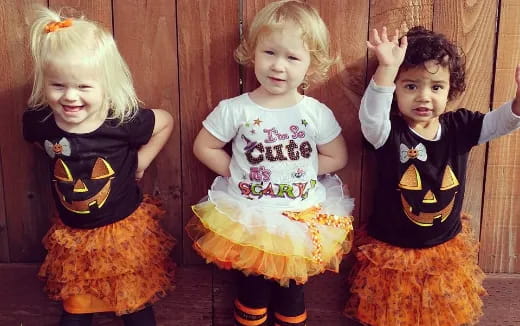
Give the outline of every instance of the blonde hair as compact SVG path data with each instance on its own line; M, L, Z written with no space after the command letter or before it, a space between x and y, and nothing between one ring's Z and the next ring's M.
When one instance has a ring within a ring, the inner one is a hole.
M295 0L282 0L270 3L258 12L249 27L247 35L243 37L239 46L235 51L235 58L240 64L247 65L253 65L255 50L260 37L283 27L285 23L293 23L301 28L302 34L302 39L310 53L311 58L310 71L306 78L306 82L325 80L329 69L333 63L337 60L329 54L329 34L328 29L316 10L311 6L303 2Z
M133 86L131 74L127 65L118 50L112 35L97 23L81 17L77 18L67 17L71 22L71 26L58 28L57 30L48 31L49 26L55 23L63 22L65 18L61 14L44 7L38 7L35 12L36 16L30 31L30 47L34 63L34 79L32 92L28 102L29 107L37 109L47 106L44 90L44 75L45 67L51 62L60 62L60 57L73 56L83 56L82 61L99 70L101 74L100 78L104 93L106 114L108 119L118 119L120 123L131 119L137 111L139 102Z

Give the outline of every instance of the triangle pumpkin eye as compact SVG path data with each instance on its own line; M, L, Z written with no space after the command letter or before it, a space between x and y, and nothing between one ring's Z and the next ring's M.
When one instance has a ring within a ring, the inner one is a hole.
M91 179L95 180L107 178L115 174L109 163L105 160L101 158L97 158L92 170Z
M399 183L399 188L403 189L412 190L422 190L422 184L420 176L418 171L416 167L412 164L407 169L403 174L403 175Z
M458 179L456 177L454 173L449 165L447 165L445 170L444 173L441 185L440 190L446 190L451 189L459 185Z
M54 169L53 174L54 172L54 177L59 180L65 182L72 182L73 180L72 176L69 169L63 160L59 159L57 159L55 163Z

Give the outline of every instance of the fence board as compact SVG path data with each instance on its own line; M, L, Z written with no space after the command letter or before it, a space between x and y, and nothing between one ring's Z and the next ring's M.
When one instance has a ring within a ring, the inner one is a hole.
M143 0L115 2L114 10L114 34L120 50L127 61L133 76L137 94L147 108L164 109L172 114L174 122L174 128L169 141L158 156L147 170L143 179L144 191L158 196L163 200L167 214L163 225L179 240L175 250L176 261L181 258L182 250L182 240L181 187L181 157L180 153L181 145L180 141L181 125L180 126L177 48L176 13L176 0L156 0L152 2Z
M492 272L520 272L520 222L518 218L520 214L520 135L518 131L512 134L493 141L489 145L486 177L481 240L480 264L485 271ZM493 108L496 108L503 103L510 100L515 94L516 84L514 80L514 73L516 65L520 62L520 26L517 21L520 16L520 4L515 0L505 0L501 1L498 45L494 83Z
M495 39L496 1L490 1L456 2L448 0L436 0L434 10L434 28L437 32L441 32L463 49L466 55L466 82L467 88L462 97L450 103L449 109L465 107L471 110L485 112L489 111L493 68ZM466 189L463 207L463 211L468 212L472 217L472 225L475 232L479 234L481 215L483 186L484 180L485 144L472 149L468 163L468 171L466 181Z
M0 140L0 154L2 161L2 185L5 208L7 232L3 231L0 239L1 243L5 243L7 235L9 246L9 255L6 251L7 247L3 245L0 261L33 261L41 259L43 252L40 243L41 238L48 227L47 216L42 213L42 208L47 207L49 196L44 192L37 191L49 186L40 180L36 174L31 173L34 167L39 164L34 161L35 153L31 149L30 145L25 143L22 138L20 124L22 114L26 105L26 101L30 93L31 84L30 77L32 69L28 52L28 27L24 22L29 9L36 1L5 1L0 4L0 32L4 36L0 54L2 58L0 65L0 106L4 109L0 110L0 129L2 133Z
M208 0L195 1L187 0L177 0L177 17L179 26L190 26L178 30L179 45L178 49L179 57L179 68L180 102L182 130L181 136L183 169L182 175L183 193L183 220L184 224L192 215L190 205L198 202L206 193L215 175L199 162L192 153L192 146L194 138L202 126L201 122L210 111L223 99L239 95L239 76L238 67L233 58L233 52L239 41L239 3L235 0L212 1ZM199 260L191 249L191 240L184 236L184 262L194 262Z
M49 0L49 7L55 10L64 10L65 13L69 14L69 13L80 16L84 15L87 19L99 22L108 30L112 30L112 0Z
M349 156L347 167L337 172L349 189L350 195L357 200L361 197L360 193L362 153L362 140L358 115L359 105L364 88L366 71L366 48L365 41L367 37L368 22L365 17L367 17L369 8L367 1L360 0L345 2L328 2L316 0L307 0L308 3L317 9L328 27L330 33L332 53L339 56L339 63L331 68L328 81L312 86L307 93L323 102L333 110L336 118L343 129L343 135L347 143ZM353 213L357 220L360 212L358 202Z

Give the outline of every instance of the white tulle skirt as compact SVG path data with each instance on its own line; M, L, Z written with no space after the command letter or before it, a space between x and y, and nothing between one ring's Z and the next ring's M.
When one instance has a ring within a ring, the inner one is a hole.
M186 227L188 233L194 241L194 248L207 261L226 269L238 269L247 274L263 275L285 286L292 279L301 284L306 282L310 276L329 270L337 272L343 255L350 250L352 242L352 219L353 199L344 194L343 185L339 177L327 175L320 178L319 182L324 189L325 199L321 202L298 211L281 209L274 206L267 206L254 200L243 199L229 193L227 179L222 177L216 178L208 195L207 199L192 207L195 214Z

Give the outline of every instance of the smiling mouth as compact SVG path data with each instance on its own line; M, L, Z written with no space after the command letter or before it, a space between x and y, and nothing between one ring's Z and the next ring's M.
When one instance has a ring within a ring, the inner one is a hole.
M66 112L77 112L81 110L84 106L70 106L62 105L63 110Z
M283 82L286 80L282 79L281 79L273 77L269 77L269 79L270 79L277 82Z

